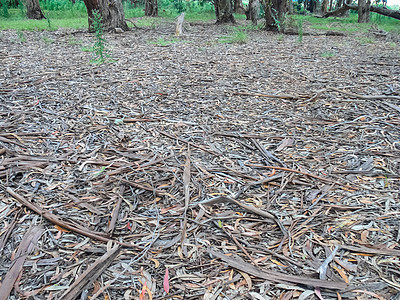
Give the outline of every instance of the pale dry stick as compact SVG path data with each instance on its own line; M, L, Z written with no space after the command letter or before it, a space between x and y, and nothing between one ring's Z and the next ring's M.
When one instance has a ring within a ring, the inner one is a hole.
M183 177L184 191L184 202L183 225L181 243L181 248L185 247L184 246L184 243L186 239L187 225L187 211L189 206L190 196L190 191L189 189L191 177L190 166L191 165L190 158L190 145L188 145L188 150L184 167Z
M198 145L192 142L184 140L184 139L174 136L166 132L160 130L156 130L161 134L164 135L172 139L175 139L182 142L194 147L200 149L213 155L218 157L222 154L213 151L204 147L205 146Z
M249 259L253 264L253 265L258 266L256 262L254 260L250 255L246 249L236 238L229 229L225 228L222 227L223 230L234 242L243 252Z
M302 99L306 99L310 98L309 96L291 95L282 94L280 95L267 94L263 93L247 92L229 92L229 93L234 95L251 96L261 97L272 98L284 99L293 100Z
M335 184L342 186L345 186L352 189L357 190L359 188L347 185L346 185L337 181L332 180L327 178L321 177L317 175L292 169L283 167L271 166L263 166L263 168L269 168L278 170L291 172L307 176L327 182Z
M284 236L283 239L284 240L288 237L288 233L286 229L283 225L275 215L269 212L262 210L250 205L245 204L235 199L225 196L219 196L197 203L200 205L211 205L225 202L229 202L235 204L249 212L253 213L266 218L271 219L276 223L282 232Z
M331 90L335 91L339 93L345 94L352 97L366 100L370 100L389 99L400 100L400 96L382 95L378 95L374 96L370 95L361 95L354 93L346 91L333 87L327 87L327 90Z

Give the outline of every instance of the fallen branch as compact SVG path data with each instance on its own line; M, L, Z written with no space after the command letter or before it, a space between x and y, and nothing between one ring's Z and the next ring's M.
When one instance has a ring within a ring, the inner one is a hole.
M230 266L253 276L267 280L281 283L284 282L290 282L309 286L340 290L347 288L347 284L344 282L323 280L311 278L303 276L298 276L285 274L274 271L268 270L263 270L241 260L232 258L227 256L223 254L212 250L207 250L210 254L222 260Z
M175 139L182 142L194 147L200 149L216 156L220 156L221 154L208 149L203 146L195 144L195 143L187 141L178 137L172 135L166 132L160 130L156 130L161 134L164 135L172 139Z
M138 246L117 241L110 238L106 237L104 233L91 231L83 228L79 228L75 225L73 225L60 219L55 215L51 213L40 208L22 196L13 191L11 188L7 187L6 191L14 198L20 203L46 219L51 223L71 231L77 233L95 240L101 241L107 243L111 241L120 245L124 247L138 249L142 250L142 248Z
M370 11L373 12L400 20L400 10L394 10L388 9L385 7L370 6ZM321 17L326 18L333 16L339 16L341 15L348 10L354 10L358 11L358 6L356 6L344 4L343 6L338 9L333 11L327 12Z
M22 271L24 263L28 254L30 254L34 249L34 247L44 231L43 227L35 226L29 229L25 234L15 254L15 258L12 263L11 267L5 276L0 287L0 300L7 300L9 295L12 290L17 279Z
M346 91L333 87L327 87L327 90L331 90L356 98L368 100L372 100L389 99L400 100L400 96L382 95L362 95Z
M232 198L225 196L218 196L201 202L198 204L205 205L212 205L225 202L229 202L238 206L244 209L249 212L256 214L265 218L268 218L274 221L278 226L282 232L284 236L283 240L284 240L288 237L288 233L286 229L283 225L275 215L271 213L257 208L251 205L246 204Z
M60 299L65 300L71 300L76 299L84 288L94 282L109 266L119 253L120 247L116 245L101 257L95 261L92 265L89 266L87 270L80 275L68 289L61 297Z
M277 95L261 93L247 92L227 92L233 95L249 96L262 97L271 98L286 99L291 100L306 99L310 98L310 96L302 95L304 96L298 95L289 95L285 94Z

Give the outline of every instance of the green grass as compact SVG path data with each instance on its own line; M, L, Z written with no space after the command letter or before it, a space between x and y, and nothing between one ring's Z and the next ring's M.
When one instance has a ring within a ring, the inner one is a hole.
M220 43L237 44L243 44L247 42L248 38L248 36L246 32L239 29L234 28L234 29L231 35L225 36L220 37L219 40Z
M30 20L26 19L24 6L16 8L9 8L7 12L7 17L2 10L0 16L0 30L12 29L21 31L28 30L32 31L37 30L56 30L60 28L88 29L88 19L85 5L82 0L77 0L75 4L68 0L40 0L40 5L45 16L49 16L51 20ZM202 21L215 22L215 16L214 9L211 2L201 1L167 0L159 0L159 14L161 18L154 18L144 17L143 5L134 8L130 1L124 1L124 11L127 19L139 18L133 21L137 26L155 28L165 18L170 21L174 20L179 15L181 11L185 11L185 21L189 22ZM295 26L299 24L310 24L311 29L351 32L366 32L375 24L380 29L398 34L400 34L400 20L395 19L373 13L371 13L371 23L363 24L357 24L357 12L351 11L349 18L316 18L311 16L297 15L292 16L292 21ZM246 41L246 34L248 30L258 30L260 26L255 27L250 25L235 27L239 30L229 37L222 38L222 42L236 42L240 43ZM234 14L237 20L241 20L245 19L245 15ZM129 21L128 26L133 26Z
M322 57L327 58L335 57L337 55L333 52L327 51L323 52L319 55Z
M371 23L357 23L358 16L357 13L352 11L349 17L345 18L316 18L311 16L295 15L293 17L304 22L307 22L311 24L310 26L312 29L329 31L328 30L336 31L349 32L367 32L371 27L371 25L376 25L378 28L388 32L400 33L400 21L392 18L376 14L377 13L371 13Z
M186 43L190 41L181 40L180 38L174 36L169 39L159 38L158 40L154 41L148 41L149 44L152 44L165 47L166 46L168 46L172 44L180 42L181 43Z

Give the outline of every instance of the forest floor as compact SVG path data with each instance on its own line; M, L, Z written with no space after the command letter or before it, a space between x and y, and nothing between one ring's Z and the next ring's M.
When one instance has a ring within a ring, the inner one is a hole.
M281 35L260 31L247 31L247 43L226 43L235 40L234 27L200 23L187 25L183 37L174 38L174 24L158 22L150 28L105 35L113 61L102 65L91 64L92 53L83 51L94 44L93 36L83 31L60 30L51 32L0 31L0 279L0 299L9 294L9 299L76 299L323 299L400 299L400 45L380 35L351 33L344 36L304 36L301 43L296 35Z

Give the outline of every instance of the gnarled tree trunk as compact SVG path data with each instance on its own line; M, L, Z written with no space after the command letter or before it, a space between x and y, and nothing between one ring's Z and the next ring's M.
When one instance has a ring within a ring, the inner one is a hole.
M41 10L38 0L27 0L26 3L27 15L28 19L36 19L38 20L46 18Z
M264 0L265 22L265 29L273 31L277 31L282 32L284 31L284 19L288 10L287 0Z
M214 0L214 5L216 17L216 24L231 23L235 23L235 20L233 14L233 10L231 0Z
M156 0L146 0L145 3L145 16L157 17L158 15L158 1Z
M248 8L246 12L246 18L247 20L251 20L253 25L257 25L257 21L259 13L260 8L260 4L259 0L250 0L248 4Z
M370 0L358 0L358 23L368 23L370 20Z
M328 10L328 4L329 4L328 0L322 0L321 9L322 14L326 13Z
M370 11L373 12L390 17L400 20L400 11L398 10L394 10L388 9L384 7L370 6ZM359 7L357 6L352 6L345 4L345 5L336 10L331 12L328 12L322 16L326 18L333 16L340 16L345 12L351 9L352 10L357 10L358 12Z
M103 30L108 31L118 28L122 29L124 31L128 31L129 28L125 21L125 17L121 0L84 0L87 10L88 15L89 31L92 32L93 30L93 13L96 9L102 18Z
M242 0L234 0L234 12L237 13L243 14L245 11L245 10L243 6Z

